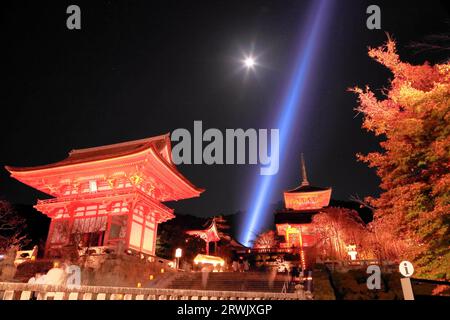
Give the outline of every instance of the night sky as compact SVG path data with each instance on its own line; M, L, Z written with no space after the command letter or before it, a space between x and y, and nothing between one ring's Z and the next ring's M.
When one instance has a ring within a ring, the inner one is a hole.
M96 146L143 138L170 132L177 128L186 128L193 133L193 120L203 120L204 130L211 128L272 128L291 73L302 25L309 1L295 1L79 1L39 1L2 3L1 24L3 85L1 90L0 153L0 196L14 203L34 204L37 199L45 196L9 177L3 165L34 166L62 160L71 149ZM408 45L428 35L449 32L449 12L442 1L427 0L418 5L408 1L335 1L334 11L321 40L321 53L315 57L315 75L311 80L312 90L306 104L302 105L289 146L272 201L281 200L283 190L297 186L300 178L299 160L301 151L305 154L311 184L333 187L333 198L346 200L352 195L366 196L378 194L378 180L373 170L356 161L355 153L377 150L377 139L361 129L361 117L355 114L356 97L345 89L357 85L380 89L388 84L389 72L367 56L367 47L382 45L388 31L397 40L401 59L416 63L437 62L444 57L442 52L414 54ZM179 170L197 186L207 190L200 198L169 204L178 211L203 216L246 210L259 166L245 165L180 165ZM382 30L367 30L365 10L369 4L378 4L382 11ZM82 30L73 31L66 29L66 7L74 3L81 7ZM247 77L240 67L242 54L252 51L258 56L259 67Z

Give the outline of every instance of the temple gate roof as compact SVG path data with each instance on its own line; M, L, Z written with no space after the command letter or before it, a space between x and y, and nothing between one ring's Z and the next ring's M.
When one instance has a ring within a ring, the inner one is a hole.
M168 134L126 142L90 148L77 149L70 151L68 157L60 161L44 165L29 167L22 167L6 166L12 177L32 187L50 195L58 197L64 196L64 188L95 180L101 183L112 185L117 179L125 179L155 199L162 201L178 200L199 196L204 190L196 187L178 171L172 160L171 151L171 142Z

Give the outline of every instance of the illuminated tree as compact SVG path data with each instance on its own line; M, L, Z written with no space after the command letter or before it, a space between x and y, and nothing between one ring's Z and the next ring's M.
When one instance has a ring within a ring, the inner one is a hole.
M268 231L264 232L263 232L258 235L254 241L253 246L254 248L261 249L267 249L276 247L279 243L278 238L275 231L271 230Z
M380 186L383 191L378 198L368 198L367 201L375 208L372 229L378 237L395 245L399 259L411 259L422 277L449 278L450 272L450 152L450 63L414 65L400 61L394 41L389 38L385 46L369 50L369 56L388 68L393 74L393 78L380 99L367 87L363 89L358 88L352 89L359 97L359 104L356 110L363 115L363 127L381 138L381 151L357 156L360 160L365 162L376 171L381 180Z
M356 211L344 208L330 207L313 217L313 224L316 231L318 251L324 258L329 258L342 260L348 258L346 246L351 245L356 245L360 256L363 254L364 240L368 233L363 222Z
M13 206L8 202L0 199L0 251L5 251L11 248L19 249L20 247L25 245L29 243L26 235L24 232L26 228L26 223L25 219L21 217L15 212Z

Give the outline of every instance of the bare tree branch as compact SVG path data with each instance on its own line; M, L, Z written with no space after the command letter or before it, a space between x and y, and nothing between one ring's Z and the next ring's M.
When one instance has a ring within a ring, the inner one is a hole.
M20 247L25 245L29 243L26 235L24 232L26 228L26 220L18 215L10 203L4 200L0 200L0 249L7 249L11 247Z
M362 206L367 208L371 210L375 210L376 208L372 206L365 201L361 199L360 198L357 194L353 196L350 196L350 200L354 202L358 203Z

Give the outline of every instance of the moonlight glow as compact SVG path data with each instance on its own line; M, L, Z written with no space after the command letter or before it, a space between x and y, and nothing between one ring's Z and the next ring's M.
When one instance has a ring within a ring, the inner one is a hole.
M244 65L247 69L253 69L255 67L256 61L255 63L255 58L252 57L252 56L248 56L250 57L246 57L243 61Z
M324 23L327 19L327 15L332 1L328 0L322 0L312 9L310 17L305 24L306 32L305 37L301 39L298 55L294 72L282 104L280 110L281 111L276 126L280 131L280 165L283 159L294 122L296 118L296 111L304 102L308 79L311 75L311 71L314 60L315 52L319 46L320 39L323 38L321 34ZM261 231L262 223L265 219L262 215L267 214L267 207L270 202L272 190L276 184L275 176L258 176L251 200L249 211L244 218L240 239L244 245L249 246L257 233Z

